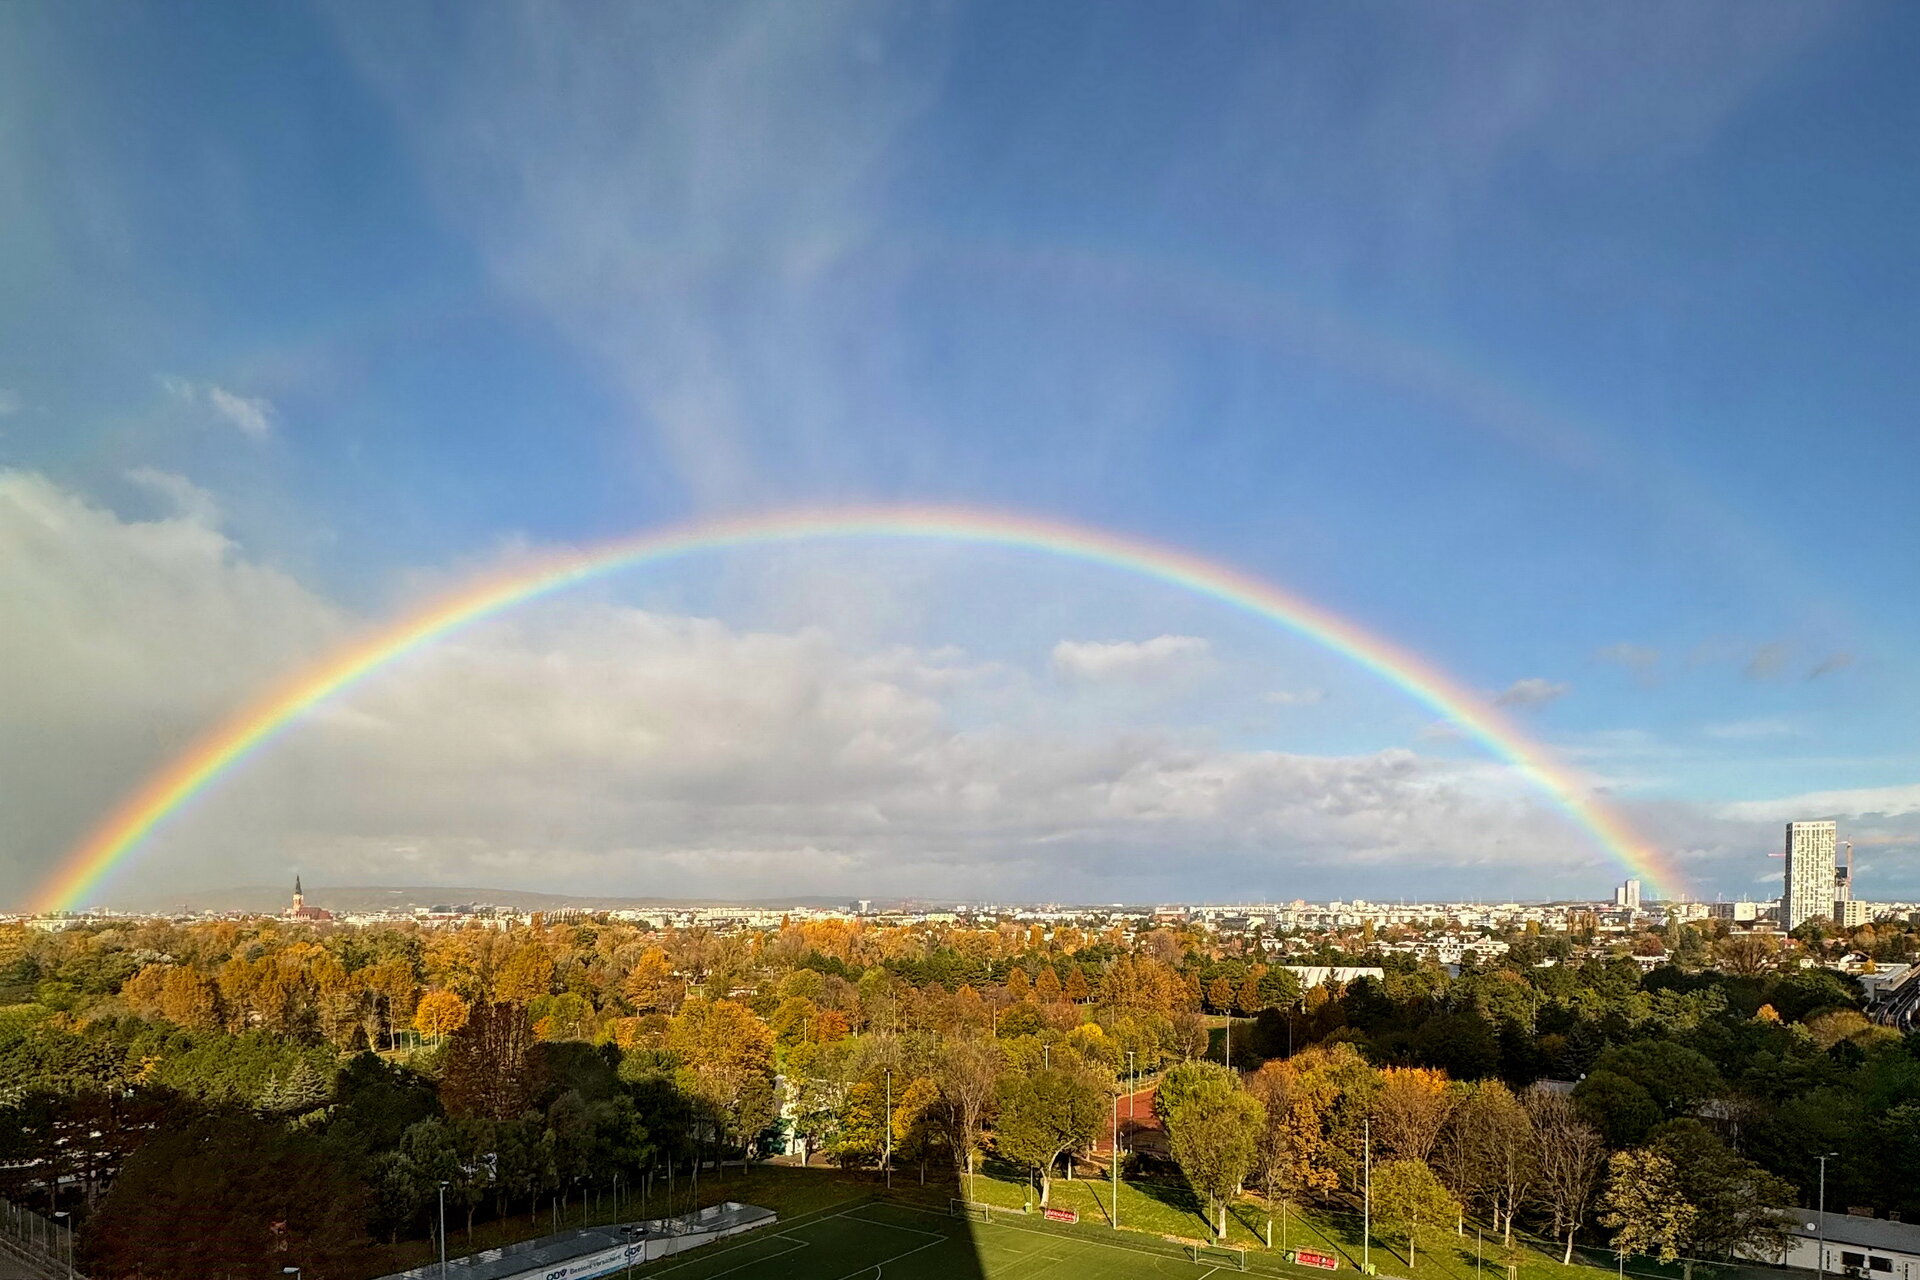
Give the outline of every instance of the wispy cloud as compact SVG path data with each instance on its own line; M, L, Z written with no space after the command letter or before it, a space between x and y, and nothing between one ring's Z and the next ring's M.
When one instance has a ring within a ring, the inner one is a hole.
M1263 695L1263 700L1272 705L1287 706L1314 705L1326 701L1328 696L1327 691L1321 688L1311 687L1297 690L1273 690Z
M1571 687L1568 683L1551 681L1542 677L1530 677L1517 680L1505 689L1493 696L1494 705L1530 709L1537 709L1557 700L1569 692Z
M1729 741L1752 740L1788 736L1794 732L1792 725L1785 720L1761 718L1735 721L1707 725L1702 731L1706 736Z
M1774 799L1730 804L1723 807L1722 813L1737 819L1780 821L1822 816L1903 815L1920 811L1920 782L1882 787L1821 791Z
M264 439L271 434L275 407L265 397L248 397L212 382L198 382L172 375L164 375L159 382L168 394L183 402L201 407L253 439Z
M1812 680L1831 673L1837 672L1854 664L1855 658L1853 654L1844 651L1831 654L1815 665L1808 673L1806 679Z
M1786 663L1790 648L1783 642L1767 642L1754 651L1744 667L1744 673L1749 679L1760 680L1770 679L1779 675Z
M1119 641L1111 642L1062 640L1052 649L1051 659L1054 671L1073 679L1087 681L1135 681L1165 677L1177 670L1188 668L1210 656L1210 643L1201 637L1178 635L1162 635L1145 641Z
M17 392L4 388L0 388L0 417L7 417L18 413L23 406L21 398Z
M1654 648L1629 642L1620 642L1601 649L1596 656L1600 661L1623 667L1638 674L1649 675L1658 667L1661 659L1660 651Z

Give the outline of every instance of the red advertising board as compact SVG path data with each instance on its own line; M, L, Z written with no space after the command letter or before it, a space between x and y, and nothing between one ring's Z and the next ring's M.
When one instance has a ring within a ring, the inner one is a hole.
M1301 1249L1290 1254L1290 1260L1300 1265L1330 1270L1338 1269L1339 1263L1337 1256Z
M1070 1223L1078 1223L1078 1212L1072 1209L1048 1208L1044 1210L1045 1218L1055 1221Z

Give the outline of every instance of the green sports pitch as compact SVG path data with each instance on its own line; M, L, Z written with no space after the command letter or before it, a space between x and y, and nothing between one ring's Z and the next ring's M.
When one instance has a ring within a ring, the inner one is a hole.
M1090 1228L1060 1230L1038 1225L1016 1213L993 1212L990 1219L882 1201L873 1201L802 1216L723 1245L635 1270L636 1277L670 1276L677 1280L922 1280L1090 1280L1095 1277L1176 1277L1186 1280L1238 1272L1245 1264L1238 1250L1207 1251L1147 1238L1100 1240Z

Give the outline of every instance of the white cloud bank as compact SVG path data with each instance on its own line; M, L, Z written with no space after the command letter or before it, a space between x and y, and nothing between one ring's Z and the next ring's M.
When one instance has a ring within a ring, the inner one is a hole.
M1055 671L1071 679L1087 681L1145 681L1162 678L1178 671L1190 669L1210 656L1211 647L1208 641L1199 637L1180 635L1161 635L1145 641L1082 641L1062 640L1052 649L1051 662Z
M1223 747L1194 732L1141 724L1137 711L1091 717L1058 686L1012 681L1034 704L989 724L954 712L975 668L950 648L854 647L821 628L765 632L565 596L427 646L300 719L161 828L112 891L128 897L165 888L272 882L296 865L320 883L455 883L670 895L845 893L1130 899L1351 893L1354 875L1389 869L1408 893L1500 885L1518 892L1594 892L1617 875L1590 841L1503 767L1391 750L1332 756ZM339 644L363 623L290 576L255 561L218 529L213 499L181 478L148 472L142 481L173 499L165 518L132 521L30 473L0 472L0 596L10 607L0 638L0 902L18 901L108 807L207 728ZM1773 845L1774 808L1720 812L1676 803L1633 815L1699 876L1735 869ZM1070 659L1108 675L1207 656L1192 636L1069 648ZM1920 809L1920 792L1900 787L1850 800L1884 814ZM1796 816L1844 808L1827 797L1797 797L1778 806ZM1877 822L1871 837L1898 847L1913 820Z
M320 880L452 882L673 893L879 892L1124 897L1291 891L1312 868L1580 865L1595 858L1579 835L1508 778L1394 750L1333 757L1220 748L1188 732L1038 712L981 728L950 712L962 656L948 649L852 650L823 629L767 633L581 599L560 599L475 629L407 657L303 718L161 828L116 891L273 880L294 864ZM0 846L0 899L17 901L106 808L207 728L354 633L361 623L291 577L253 561L218 529L212 498L179 477L142 473L175 509L161 520L128 520L37 475L0 472L0 591L19 621L0 632L0 790L11 799ZM1107 677L1206 657L1204 641L1171 636L1065 649L1065 662ZM1023 685L1036 700L1061 694Z

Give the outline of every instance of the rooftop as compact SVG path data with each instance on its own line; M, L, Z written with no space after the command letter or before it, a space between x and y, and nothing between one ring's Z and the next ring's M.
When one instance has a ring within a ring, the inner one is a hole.
M1829 1211L1824 1216L1824 1238L1831 1242L1920 1256L1920 1224L1894 1221ZM1793 1217L1792 1232L1810 1238L1820 1235L1822 1216L1817 1210L1791 1208L1782 1211Z

